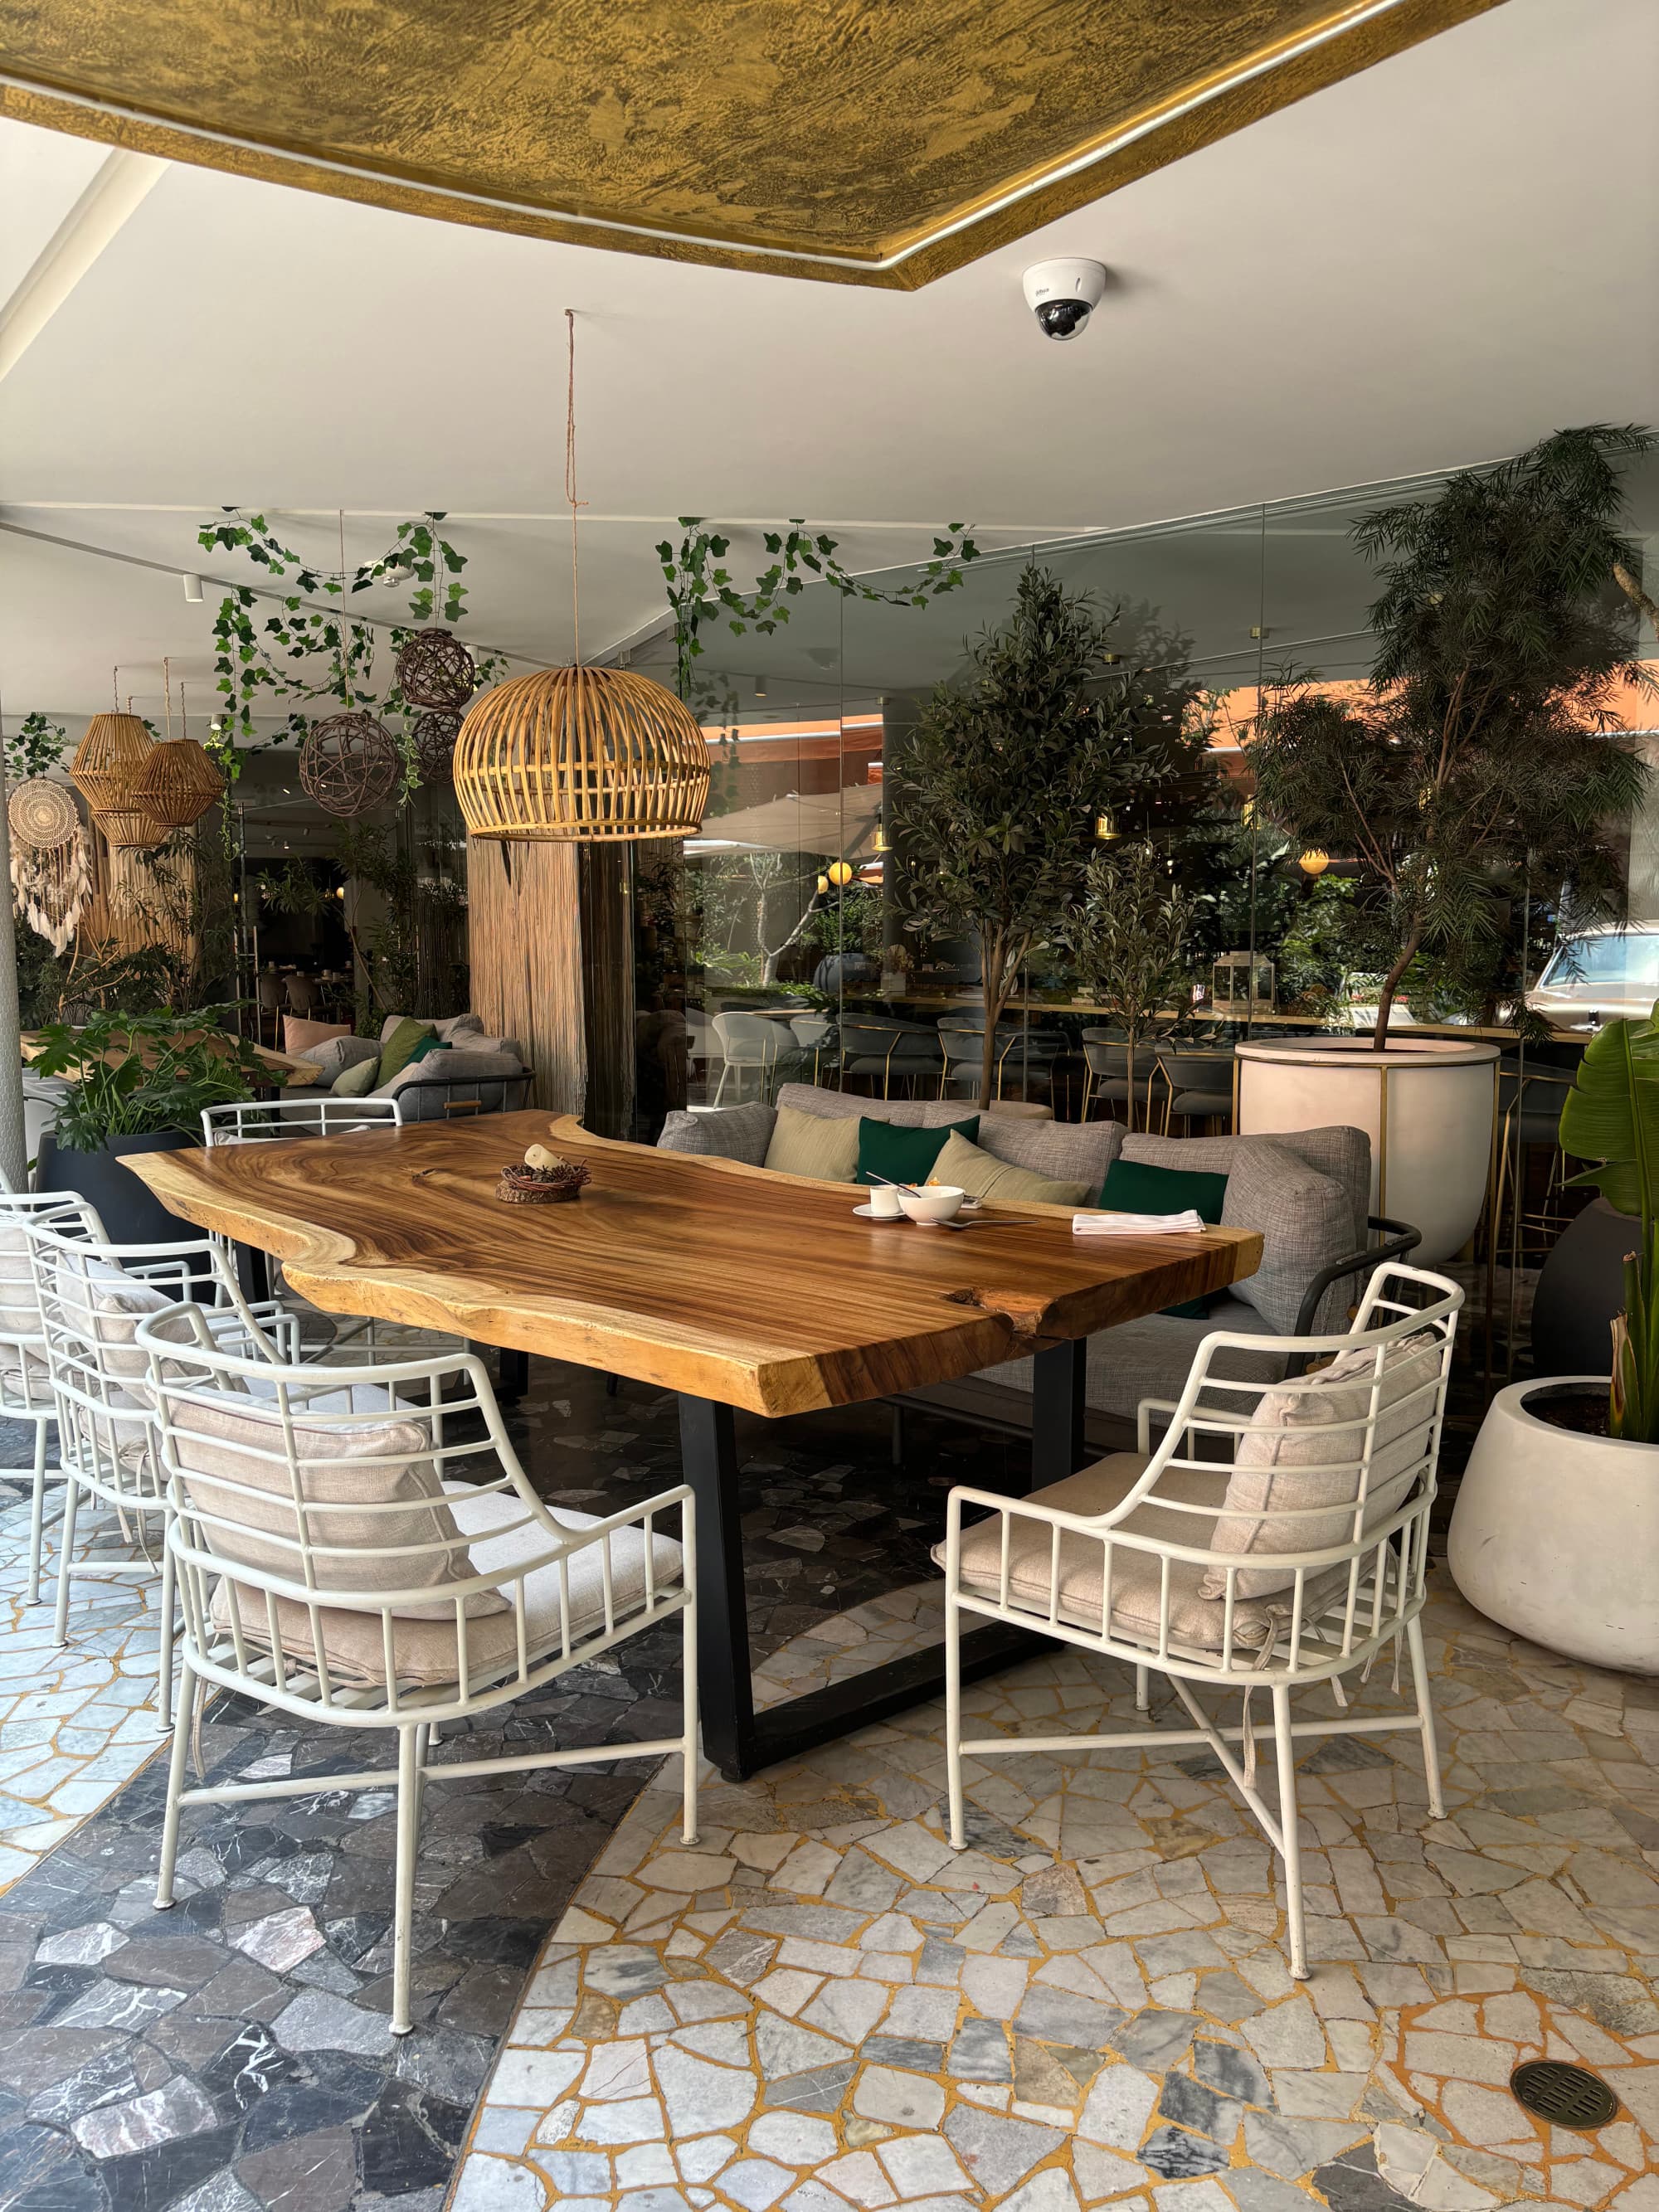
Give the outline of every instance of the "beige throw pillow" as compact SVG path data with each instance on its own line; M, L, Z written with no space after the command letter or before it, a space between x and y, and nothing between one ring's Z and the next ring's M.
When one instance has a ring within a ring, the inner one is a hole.
M1267 1392L1238 1443L1231 1477L1209 1547L1228 1554L1317 1552L1351 1542L1365 1430L1334 1425L1363 1422L1370 1409L1375 1352L1358 1351L1340 1355L1317 1376L1315 1388ZM1443 1348L1440 1336L1426 1330L1397 1342L1384 1356L1362 1527L1370 1530L1392 1514L1408 1494L1429 1440ZM1235 1590L1241 1599L1267 1596L1293 1585L1292 1570L1267 1567L1239 1571ZM1209 1598L1225 1595L1226 1571L1212 1568L1204 1576L1200 1593Z
M1040 1203L1072 1206L1084 1204L1091 1194L1088 1184L1046 1178L998 1158L953 1131L930 1173L929 1181L958 1187L971 1195L1007 1203Z
M304 1506L322 1509L307 1515L310 1541L331 1547L312 1556L317 1589L362 1595L449 1585L471 1579L474 1571L466 1543L447 1503L423 1426L413 1421L389 1420L337 1426L307 1425L295 1419L292 1431ZM299 1546L301 1532L278 1408L176 1401L173 1445L192 1505L216 1518L204 1525L208 1547L220 1557L296 1583L305 1580ZM398 1618L453 1619L453 1601L410 1604L396 1607ZM466 1600L469 1615L508 1610L506 1598L483 1592Z
M804 1177L850 1184L856 1181L859 1149L858 1120L823 1117L788 1107L779 1107L763 1164L767 1169Z

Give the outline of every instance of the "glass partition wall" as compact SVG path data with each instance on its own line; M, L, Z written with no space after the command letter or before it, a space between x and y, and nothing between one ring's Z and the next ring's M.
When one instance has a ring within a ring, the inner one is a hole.
M937 684L960 676L975 639L1007 618L1022 568L1033 561L1112 617L1125 658L1159 671L1204 738L1199 768L1155 806L1146 834L1195 900L1183 988L1159 1021L1154 1071L1135 1080L1134 1118L1180 1130L1220 1127L1231 1103L1228 1047L1248 1032L1364 1024L1376 981L1345 968L1337 923L1355 872L1344 855L1300 854L1255 817L1241 740L1267 690L1292 676L1346 685L1370 675L1374 646L1366 616L1378 582L1351 541L1353 523L1378 506L1434 495L1438 475L1179 521L986 552L963 569L959 586L920 606L871 602L811 586L772 635L708 630L692 700L714 751L714 789L700 837L635 853L636 1133L650 1137L670 1107L707 1109L771 1096L789 1079L899 1097L975 1097L984 1030L978 957L974 945L905 927L901 854L890 848L884 788ZM1111 1012L1081 993L1064 951L1048 946L1030 958L993 1044L996 1095L1049 1104L1061 1115L1130 1109ZM1659 918L1659 801L1630 825L1632 911ZM1470 1022L1471 1011L1408 995L1395 1020ZM635 660L672 684L672 654L665 642ZM897 569L866 580L895 597L918 573ZM1659 709L1632 704L1632 727L1659 723ZM1646 471L1633 505L1653 505Z

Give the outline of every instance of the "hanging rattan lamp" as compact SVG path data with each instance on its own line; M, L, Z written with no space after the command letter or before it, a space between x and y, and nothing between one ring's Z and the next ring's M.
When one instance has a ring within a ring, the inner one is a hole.
M138 795L137 787L152 750L152 741L143 720L129 712L112 711L94 716L70 764L70 779L87 800L96 825L112 848L143 849L161 843L167 832L148 811Z
M709 756L704 733L684 704L659 684L630 671L578 665L518 677L485 694L466 716L453 754L454 788L470 832L474 837L531 842L597 842L685 836L700 828L710 783Z
M631 671L584 665L580 661L576 518L574 312L567 309L569 369L567 409L566 492L571 511L573 622L575 665L518 677L484 694L465 715L453 755L454 789L472 837L526 842L599 842L687 836L700 829L710 782L709 753L702 730L684 703L659 683Z
M164 680L167 696L167 738L151 746L134 788L146 811L168 832L193 825L223 793L227 781L200 744L189 737L183 680L178 687L182 725L180 738L172 738L170 661L164 658Z

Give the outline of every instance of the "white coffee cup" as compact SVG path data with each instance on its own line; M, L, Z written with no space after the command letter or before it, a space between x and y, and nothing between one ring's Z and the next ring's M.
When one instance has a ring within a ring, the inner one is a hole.
M898 1218L902 1212L900 1191L896 1186L890 1184L871 1185L869 1203L872 1217L880 1218Z

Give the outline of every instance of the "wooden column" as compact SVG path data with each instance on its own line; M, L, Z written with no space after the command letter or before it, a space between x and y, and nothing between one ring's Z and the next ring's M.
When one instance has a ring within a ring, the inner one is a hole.
M580 847L580 894L587 1082L586 1125L596 1133L616 1139L631 1136L635 1097L635 1010L632 846L605 843Z
M568 843L506 844L488 839L467 841L471 1004L489 1033L518 1037L535 1073L532 1102L553 1112L583 1113L586 1087L579 853Z

